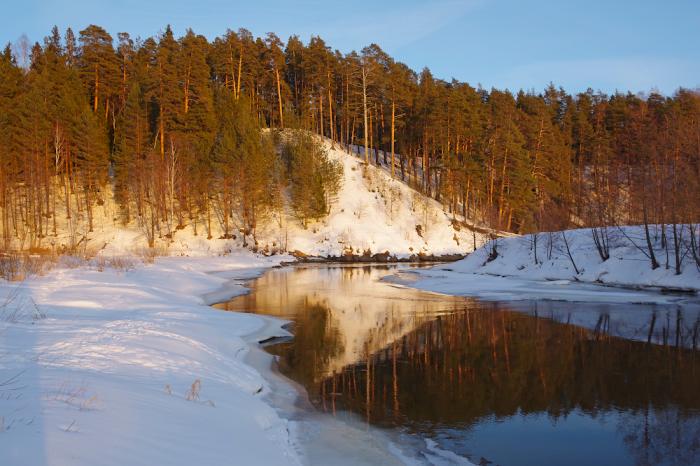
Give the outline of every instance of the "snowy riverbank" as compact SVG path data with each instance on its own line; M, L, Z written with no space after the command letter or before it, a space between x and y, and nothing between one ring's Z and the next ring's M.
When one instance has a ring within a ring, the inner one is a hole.
M382 464L469 464L421 438L382 431L350 416L341 421L312 409L302 388L271 369L272 357L257 344L270 337L291 335L281 327L283 321L262 315L219 311L208 306L247 292L244 284L285 260L290 256L262 257L242 249L220 257L169 257L119 270L93 262L73 268L58 265L47 276L30 278L23 282L0 282L0 464L19 466L63 465L80 466L229 464L264 465L333 464L343 466Z
M691 255L681 246L682 265L680 274L676 274L673 266L674 252L669 242L669 267L666 266L666 250L661 245L659 229L652 229L652 244L660 266L652 270L648 256L642 227L623 227L608 230L609 258L604 262L599 255L589 228L564 232L542 233L537 235L537 252L535 252L535 236L528 235L498 239L496 245L497 255L493 253L493 242L485 245L461 261L420 270L391 279L420 289L448 294L479 297L483 299L506 300L544 299L578 301L670 303L697 299L697 293L700 289L700 272ZM685 294L663 294L658 291L683 290Z
M80 267L74 269L56 268L46 277L33 278L21 283L0 282L0 394L0 464L17 465L228 464L234 457L239 464L299 464L301 459L289 432L288 421L281 418L265 399L271 390L267 381L244 360L250 349L248 338L273 322L257 315L217 312L206 304L245 292L238 280L249 278L279 263L285 257L265 258L244 251L221 258L164 258L128 271ZM269 331L285 334L277 325Z

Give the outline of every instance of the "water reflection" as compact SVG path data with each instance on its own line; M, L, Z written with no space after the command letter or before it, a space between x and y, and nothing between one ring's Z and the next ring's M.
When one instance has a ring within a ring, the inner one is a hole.
M587 304L553 301L525 301L509 303L508 308L526 313L535 317L542 317L561 322L589 328L598 334L603 334L663 345L696 349L700 347L700 306L694 302L682 305L646 304L609 304L601 303Z
M374 424L432 437L442 447L484 464L647 464L700 465L700 362L697 309L656 306L619 306L552 303L487 304L460 298L451 298L393 287L376 280L388 273L387 268L365 267L316 267L274 270L255 282L251 293L221 307L281 316L295 321L295 339L268 348L278 356L281 370L305 386L315 406L340 417L355 412Z
M466 301L462 298L452 298L388 285L378 280L395 267L361 265L339 266L309 266L273 270L253 282L251 293L216 306L222 309L266 314L293 320L295 340L283 362L296 370L305 381L316 381L357 361L378 350L437 315L455 311Z

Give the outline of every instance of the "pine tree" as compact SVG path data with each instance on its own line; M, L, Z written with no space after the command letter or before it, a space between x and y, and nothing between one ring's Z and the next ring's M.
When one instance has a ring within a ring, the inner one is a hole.
M57 213L63 210L75 243L95 223L92 211L112 189L126 224L136 217L152 246L157 237L172 237L179 228L204 222L210 237L212 217L219 216L226 238L239 233L255 238L258 225L279 206L281 189L288 186L295 212L305 224L326 214L339 180L336 168L324 155L316 139L290 135L281 160L263 126L305 129L344 144L364 144L366 161L392 166L390 172L442 203L452 214L481 220L494 227L521 232L589 225L603 261L609 257L608 227L621 223L645 224L650 264L682 270L685 258L700 258L697 224L700 171L699 146L700 97L696 91L679 90L674 96L586 93L573 96L551 84L540 92L520 92L516 100L509 92L476 88L454 79L448 82L435 78L426 67L419 75L374 44L357 53L340 54L316 36L305 44L294 35L284 44L272 33L261 39L242 29L209 41L190 30L177 39L169 26L159 37L133 41L127 33L119 33L116 51L109 33L94 24L81 31L78 45L70 28L63 39L55 26L41 43L30 44L25 36L14 50L7 46L0 57L0 217L3 247L46 247L46 237L60 234ZM669 226L660 230L662 254L651 238L655 224ZM691 241L680 255L682 241Z
M212 152L212 160L219 187L219 210L225 237L231 237L233 223L236 217L240 220L241 232L245 241L248 235L255 237L259 221L267 215L276 203L276 172L274 147L261 137L260 128L251 112L246 98L235 99L232 93L220 88L216 95L216 105L219 124Z
M282 42L275 34L269 33L266 40L267 48L267 61L270 68L270 72L274 75L274 84L276 90L278 113L278 126L284 129L284 106L283 101L286 100L287 84L282 79L286 73L285 55L282 49ZM269 119L272 121L272 117Z
M110 99L114 96L118 74L118 67L112 43L112 37L102 27L91 25L80 32L79 40L81 44L78 62L82 79L85 84L91 98L93 111L97 113L99 109L104 108L104 114L109 116L110 108Z
M178 117L178 128L172 133L173 147L179 154L179 162L181 166L179 181L179 196L183 207L187 207L188 215L192 220L195 215L188 201L191 193L206 189L206 179L208 175L204 159L211 151L215 133L214 99L209 67L206 61L208 45L206 38L195 35L190 29L180 41L180 49L177 66L181 76L183 102ZM186 209L180 208L179 212L178 227L183 225L182 213Z
M17 125L17 105L23 82L22 70L18 67L15 59L12 54L11 47L8 43L0 56L0 220L2 224L2 249L9 249L12 235L12 212L11 214L13 185L17 181L18 163L14 142L14 135Z
M148 115L142 89L138 83L134 83L131 87L121 113L117 121L115 137L114 166L115 193L124 215L124 221L128 224L131 218L131 203L135 202L137 215L141 218L144 214L145 205L149 183L145 175L153 170L148 165L152 137L149 128Z
M297 216L306 227L310 220L317 220L328 215L332 199L337 193L340 188L340 182L342 178L342 169L338 162L331 161L320 142L308 133L300 131L294 131L285 142L283 150L283 157L286 162L291 194L292 206Z

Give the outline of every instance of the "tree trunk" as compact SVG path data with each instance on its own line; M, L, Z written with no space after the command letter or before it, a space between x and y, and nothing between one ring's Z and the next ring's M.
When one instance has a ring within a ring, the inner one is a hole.
M284 128L283 111L280 80L279 70L276 66L275 70L277 85L277 91L278 99L280 128Z
M189 110L190 92L190 80L191 70L189 64L187 67L186 74L184 82L184 113L187 114Z
M241 85L242 65L243 61L243 46L241 42L239 57L238 69L237 78L237 83L236 88L235 97L236 101L240 97Z
M99 88L99 76L98 67L99 66L95 65L95 91L93 107L93 111L97 113L99 98L98 100Z
M391 129L391 175L392 179L395 178L395 102L392 98L392 106Z
M363 102L364 133L364 153L365 163L368 164L369 162L368 131L368 126L367 103L367 94L366 90L367 70L363 65L362 70L362 80Z
M333 120L332 97L331 80L330 69L327 74L328 80L327 78L328 102L328 111L329 115L328 120L329 132L329 136L332 141L335 141L335 134Z
M323 93L319 91L319 116L320 134L322 137L325 136L324 132L324 128L323 107Z

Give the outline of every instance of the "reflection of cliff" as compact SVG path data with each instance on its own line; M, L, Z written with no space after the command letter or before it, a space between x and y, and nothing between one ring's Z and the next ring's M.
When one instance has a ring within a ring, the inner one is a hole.
M636 437L635 429L627 428L625 440L633 448L653 447L655 454L663 454L673 448L682 448L684 457L700 454L699 440L689 441L688 432L698 432L700 401L700 355L695 351L626 340L545 319L538 319L516 312L496 310L468 309L426 323L375 354L369 360L348 368L314 388L308 387L320 404L327 405L332 402L334 409L348 409L368 416L370 421L387 426L400 424L418 430L443 427L465 427L476 423L486 416L501 418L517 414L545 412L556 419L578 409L592 416L609 411L625 411L624 423L640 422L641 415L652 410L652 440ZM671 428L679 422L683 424L674 432Z
M285 351L285 358L293 358L295 363L287 362L302 380L314 380L362 360L368 352L372 353L389 344L428 319L455 308L464 299L444 297L407 289L393 287L378 281L390 268L374 266L312 266L273 270L254 282L253 292L218 307L232 310L251 311L295 320L294 341L288 345L290 351ZM307 357L314 363L300 362Z

